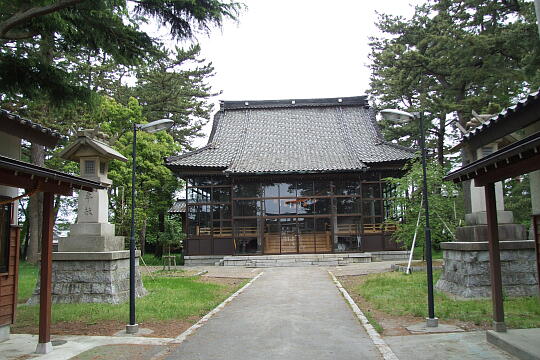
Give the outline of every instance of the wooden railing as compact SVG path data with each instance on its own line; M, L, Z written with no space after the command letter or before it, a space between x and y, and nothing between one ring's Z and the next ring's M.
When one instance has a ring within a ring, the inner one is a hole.
M210 227L196 227L196 235L201 236L212 236L218 238L228 238L233 237L233 229L230 227L224 227L211 229ZM375 223L371 224L363 224L363 233L367 234L378 233L386 233L395 232L397 228L396 224L386 223ZM360 235L359 224L338 224L336 230L336 235ZM241 237L257 237L257 226L251 227L237 227L234 232L234 236Z

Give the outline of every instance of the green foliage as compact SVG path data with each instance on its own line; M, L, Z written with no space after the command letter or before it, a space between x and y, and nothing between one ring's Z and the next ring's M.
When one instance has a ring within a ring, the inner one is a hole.
M525 174L516 178L508 179L504 182L504 201L505 209L513 212L515 222L525 225L528 229L531 225L531 218L532 210L530 188L529 175Z
M157 240L162 246L167 247L176 248L181 245L185 235L182 231L181 223L177 220L170 219L166 218L164 223L165 231L158 234Z
M353 287L348 290L361 296L377 309L392 315L406 316L425 317L427 313L427 295L426 276L425 272L414 272L409 275L397 272L367 275L367 279L359 285ZM435 307L436 315L440 318L472 322L476 325L491 326L492 320L492 305L491 300L453 300L442 293L435 291ZM540 326L540 303L538 297L522 297L505 299L505 317L507 325L512 328L531 328ZM434 271L434 283L440 278L440 271Z
M190 148L190 139L194 136L201 136L201 127L206 124L210 117L212 109L212 104L208 102L209 98L219 93L213 93L206 80L214 75L213 65L200 57L200 45L193 45L186 49L176 47L174 51L163 50L162 55L153 62L137 68L135 75L137 79L136 85L130 88L123 87L116 91L115 97L123 102L126 97L131 96L138 99L143 108L143 115L150 121L165 118L169 118L175 121L175 125L171 131L174 138L184 147Z
M463 216L461 193L455 184L442 180L446 172L436 161L427 161L427 169L428 198L430 213L430 224L432 241L434 249L438 251L440 242L453 240L453 234ZM397 230L393 235L395 240L403 243L410 249L416 228L417 233L416 246L423 246L425 239L424 229L425 223L425 214L422 201L422 194L423 174L421 162L417 160L409 163L406 175L401 178L386 178L390 185L395 187L395 204L400 214L395 214L393 218L401 217ZM420 224L417 230L416 225L420 213Z
M208 31L211 26L220 26L225 18L235 19L241 7L238 3L215 0L197 0L193 1L175 0L165 2L148 0L142 1L123 0L119 1L101 0L57 1L66 5L56 7L40 0L29 1L5 1L0 3L0 40L3 45L0 49L0 93L22 95L27 98L46 97L53 102L61 102L88 97L91 93L72 71L70 57L75 57L79 54L87 54L94 62L105 63L111 59L116 63L128 66L139 64L159 53L159 42L141 30L140 26L152 19L169 29L171 37L177 41L192 37L196 31Z
M437 150L439 163L443 165L443 154L449 150L447 141L458 136L455 128L449 125L455 119L463 126L470 120L472 109L479 113L492 113L510 105L516 97L538 87L540 83L540 45L532 2L521 0L506 2L483 0L431 0L415 8L415 12L411 19L381 13L376 24L383 36L371 38L371 88L369 92L374 95L381 108L403 107L408 111L423 111L426 115L431 136L427 139L429 147ZM383 130L387 138L400 141L407 146L418 137L418 126L383 123Z
M144 229L152 233L157 233L157 218L160 213L165 213L171 205L172 195L179 185L178 180L164 164L163 158L179 152L180 148L171 135L164 131L151 134L141 131L137 131L137 171L136 194L136 225L139 233ZM127 106L117 103L114 99L104 98L95 112L88 115L94 123L99 123L102 131L118 139L113 146L129 160L125 163L118 161L112 161L109 166L109 178L113 181L115 188L111 189L110 198L112 213L112 222L116 223L118 234L128 236L131 216L131 180L132 168L133 124L146 123L141 107L136 99L129 99ZM145 224L156 224L147 229Z

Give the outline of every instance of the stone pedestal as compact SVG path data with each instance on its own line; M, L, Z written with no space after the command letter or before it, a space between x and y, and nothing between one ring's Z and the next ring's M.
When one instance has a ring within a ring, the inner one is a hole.
M446 242L441 244L444 254L444 265L442 274L434 288L459 298L491 298L491 285L489 269L489 255L487 242ZM503 293L508 296L536 296L538 292L538 280L536 276L535 242L528 240L520 241L500 241L500 248L501 265L503 288Z
M53 303L110 303L117 304L129 300L129 251L110 251L108 252L65 252L53 253L52 297ZM147 295L142 283L137 260L136 265L136 297ZM39 280L34 293L28 301L29 305L39 303ZM137 259L140 251L137 251Z

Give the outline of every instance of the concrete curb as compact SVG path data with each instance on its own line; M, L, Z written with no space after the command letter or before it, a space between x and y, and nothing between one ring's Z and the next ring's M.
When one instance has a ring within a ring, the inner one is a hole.
M507 333L498 333L492 330L488 330L486 333L486 338L487 342L512 355L522 360L540 360L540 354L533 353L537 350L534 346L527 347L512 340L508 338Z
M191 276L193 277L197 277L208 273L208 270L205 270L201 271Z
M174 344L178 344L182 343L185 339L199 328L205 324L211 317L220 311L230 302L248 288L257 279L265 273L263 271L256 276L252 279L245 285L216 307L207 314L196 323L177 337L169 343Z
M375 345L385 360L400 360L386 343L369 322L363 313L349 294L331 271L328 271L334 282L336 286L350 305L353 311L362 324L367 333L372 341Z

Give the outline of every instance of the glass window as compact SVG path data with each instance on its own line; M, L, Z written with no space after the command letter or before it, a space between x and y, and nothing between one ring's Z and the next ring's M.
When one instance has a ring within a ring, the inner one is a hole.
M360 194L359 187L359 182L357 181L353 181L348 180L344 181L339 181L335 182L335 195L358 195Z
M363 183L362 186L362 196L365 198L381 198L380 183Z
M212 206L212 211L213 219L216 220L222 219L223 220L227 220L231 219L231 212L230 205L224 204L222 205L216 206Z
M314 181L314 196L322 196L331 195L330 182L328 181L323 181L318 180Z
M235 237L257 237L257 226L259 219L241 219L235 220L234 229L235 227L234 233Z
M280 204L280 214L283 215L292 214L296 214L297 203L296 199L281 199L279 200Z
M213 197L212 198L212 202L230 202L230 197L231 189L228 187L214 187L212 190Z
M279 188L279 196L282 197L296 197L296 185L295 181L290 183L282 183L278 184Z
M215 221L214 219L213 225L212 234L214 238L229 238L229 240L232 236L232 225L231 221Z
M199 203L210 202L211 198L210 194L211 188L188 188L187 190L187 194L188 202L195 203Z
M279 197L279 183L264 183L262 184L264 191L264 197Z
M93 160L85 160L84 163L84 173L90 175L95 174L96 172L95 165L95 161Z
M380 200L363 200L362 205L362 212L364 216L381 216L382 214L382 201Z
M212 181L211 177L201 177L199 178L194 178L188 179L188 185L191 186L208 186L212 185Z
M211 236L211 228L212 224L211 219L211 205L199 205L195 206L188 206L188 234L196 236Z
M329 198L317 198L319 199L314 199L315 203L315 214L330 214L331 212L331 199Z
M361 249L360 222L360 217L338 217L337 222L336 241L335 248L337 252L353 251L357 251Z
M300 198L300 196L297 200L297 213L302 215L304 214L308 215L315 214L315 204L317 200L318 199L308 198Z
M8 272L10 243L10 234L11 212L11 204L0 205L0 272L4 273Z
M337 217L337 228L336 233L340 235L357 235L360 231L361 218L355 216L353 217L345 216L343 217Z
M223 176L220 177L216 176L212 178L212 181L213 185L226 185L230 184L230 180L227 178Z
M279 219L269 219L265 219L264 240L264 253L271 254L281 253L280 227Z
M188 206L187 210L188 230L188 235L196 235L197 221L197 206Z
M262 192L260 184L257 182L245 182L247 183L235 184L234 189L234 196L237 197L262 197Z
M332 238L330 218L315 218L315 231L314 235L315 239L315 252L319 253L323 253L332 251L332 242L331 240Z
M234 202L235 206L234 211L235 216L245 217L250 216L256 216L260 215L260 202L257 200L235 200Z
M382 217L365 217L363 220L363 229L364 233L378 233L382 232Z
M297 196L300 197L306 197L314 195L313 188L313 181L299 181L297 184Z
M359 207L359 199L357 198L336 198L337 206L337 213L340 214L353 214L358 213L360 212Z
M264 215L268 216L272 216L279 215L279 199L267 199L262 201L263 205L264 206L262 211Z

